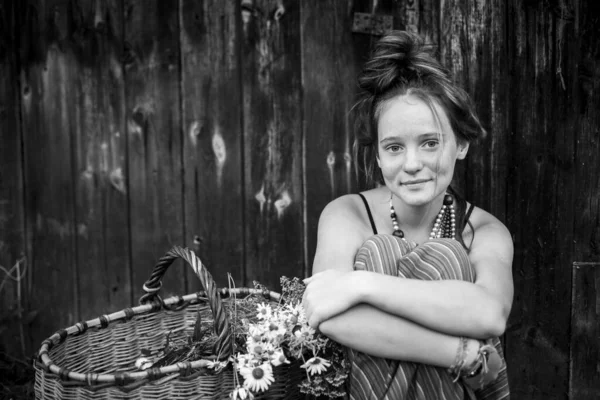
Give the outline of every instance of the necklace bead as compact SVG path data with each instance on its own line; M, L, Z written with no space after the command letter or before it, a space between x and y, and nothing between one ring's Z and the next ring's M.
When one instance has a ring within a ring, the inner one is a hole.
M429 236L430 239L441 238L447 238L456 239L456 230L455 213L453 197L447 193L444 197L443 204L436 218L431 232ZM393 204L393 194L390 197L390 217L392 221L393 229L393 235L404 239L404 232L400 229L398 219Z

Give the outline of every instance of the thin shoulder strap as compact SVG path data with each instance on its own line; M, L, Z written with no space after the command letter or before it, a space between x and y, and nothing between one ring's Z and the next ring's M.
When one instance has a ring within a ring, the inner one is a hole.
M374 234L377 234L377 231L372 214L370 208L366 199L362 193L358 193L358 194L362 199L365 205L366 210L372 227Z
M469 225L469 226L473 232L471 239L471 241L467 249L467 251L470 251L474 238L474 228L472 224L469 220L470 216L472 212L475 207L473 203L471 203L469 208L465 215L464 220L465 225Z
M473 203L471 203L469 208L465 215L464 220L466 224L469 220L471 214L474 208L475 207Z

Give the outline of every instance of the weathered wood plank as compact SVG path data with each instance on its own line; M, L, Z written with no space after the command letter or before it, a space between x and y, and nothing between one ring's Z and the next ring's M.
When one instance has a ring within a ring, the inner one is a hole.
M600 376L598 372L600 359L600 263L576 262L573 265L571 319L570 353L570 376L569 399L591 400L600 398Z
M468 200L504 221L506 199L507 155L506 145L508 137L507 127L508 123L508 87L505 83L508 78L507 48L504 39L506 29L505 24L506 16L504 3L497 0L480 0L470 3L466 11L464 36L465 38L461 52L465 57L463 75L460 79L473 100L480 120L487 132L487 136L477 143L471 145L466 162L465 194Z
M195 250L220 286L227 286L227 273L231 273L238 286L244 281L243 241L244 229L242 185L242 97L239 52L241 38L239 6L234 2L184 0L181 5L180 15L181 21L182 95L183 147L186 234L185 242ZM196 279L191 282L195 291L199 287Z
M575 181L578 195L574 199L576 213L574 220L573 249L574 259L593 262L574 263L573 268L571 328L570 333L570 398L586 400L600 397L599 361L600 357L600 289L600 190L600 161L598 157L600 153L600 92L598 83L600 79L600 22L598 18L600 14L600 4L596 1L583 0L566 3L572 6L560 12L563 29L567 28L569 22L575 26L573 37L564 37L559 43L568 55L576 54L569 66L576 64L577 70L563 78L566 82L566 90L572 93L573 113L578 119L574 128L576 143Z
M137 290L141 294L142 283L149 277L153 267L160 257L174 245L182 245L184 241L182 150L180 106L179 2L163 1L124 0L125 20L125 82L127 113L128 157L128 174L130 206L132 281L135 299ZM185 269L178 263L167 271L163 284L162 294L166 296L185 293Z
M417 33L424 39L426 43L438 46L440 42L440 8L441 2L438 0L405 0L400 2L400 28L412 32Z
M299 2L293 1L260 0L254 2L242 1L242 14L243 40L242 46L244 113L245 219L246 276L249 281L256 280L278 291L280 275L301 276L305 270L303 225L301 93L300 10Z
M321 212L328 202L344 194L358 191L352 156L353 132L351 110L356 94L356 80L360 66L359 60L368 52L368 35L352 33L352 26L354 10L343 2L324 2L316 0L302 2L301 16L302 44L303 110L304 185L305 189L308 265L312 264L316 247L318 220ZM310 269L304 273L310 275Z
M479 155L479 162L486 166L489 177L489 182L487 186L477 174L471 174L470 178L471 183L473 199L506 224L506 211L508 176L508 144L510 133L508 128L510 119L509 109L510 99L509 86L505 84L510 80L508 50L506 41L507 33L507 9L505 0L492 0L487 3L486 14L490 16L485 21L485 26L489 26L489 32L483 45L477 49L476 58L484 57L486 61L481 63L480 71L490 64L489 79L485 84L489 85L489 97L485 100L489 108L488 112L480 116L488 132L487 144L478 146L485 147L487 152ZM480 104L475 97L476 105ZM490 52L489 58L485 57ZM477 159L477 153L473 158Z
M38 348L41 341L58 329L71 325L79 318L75 241L77 233L75 220L73 155L75 128L73 88L73 77L78 71L76 55L70 50L67 44L70 33L71 10L68 1L50 0L35 6L25 4L21 9L23 25L21 43L21 93L23 138L25 159L25 209L30 211L26 216L27 241L30 247L29 258L32 291L30 308L39 310L39 315L32 329L34 348Z
M508 78L508 64L506 44L504 39L506 30L506 11L504 3L498 0L481 0L469 2L447 0L442 2L442 41L441 50L443 63L453 72L455 81L468 92L472 99L479 118L487 133L484 138L471 144L467 159L457 163L453 185L469 201L490 212L504 222L505 218L507 164L506 160L507 154L506 146L508 135L507 129L508 119L508 87L505 83Z
M126 222L128 218L126 185L124 175L126 171L123 73L121 65L122 43L122 1L99 2L90 0L71 2L69 49L76 57L75 71L70 77L72 90L69 95L73 98L73 107L70 111L73 119L74 173L77 264L79 280L78 286L82 319L90 319L102 314L116 311L131 305L131 289L129 259L129 234Z
M19 90L16 57L18 49L16 45L16 27L17 5L15 1L0 3L0 161L0 265L6 270L0 273L0 339L0 351L13 355L25 356L31 350L29 336L25 331L25 323L24 319L29 311L26 307L29 293L26 275L28 263L25 257L26 247L24 226L23 177L22 149L21 144L22 134L20 124ZM8 270L10 277L5 276Z
M576 105L572 111L578 116L579 125L574 126L576 141L576 166L574 175L578 194L574 199L576 213L574 235L575 259L590 261L600 261L600 105L600 19L600 3L592 0L573 0L569 3L573 5L570 17L577 28L576 36L563 39L562 44L565 52L579 51L579 57L575 60L578 70L572 74L567 90L573 92L573 100Z
M574 114L571 102L571 94L563 89L556 73L557 61L563 62L563 75L568 78L576 73L575 64L568 62L556 50L555 38L559 37L554 10L541 4L515 0L509 3L509 47L509 59L514 61L511 67L511 108L509 176L507 212L508 225L514 236L515 248L515 299L510 323L506 335L506 343L509 378L514 397L526 399L565 399L568 394L568 367L570 308L567 299L571 299L571 287L567 283L571 278L571 271L564 267L572 262L572 243L564 237L573 233L574 169ZM564 32L564 40L572 40L572 23Z
M469 85L469 44L467 40L467 34L469 25L468 18L470 4L461 0L440 0L440 40L439 45L440 60L451 72L456 82L464 88L467 92L471 93ZM467 197L468 193L467 172L468 167L466 161L461 161L456 164L452 186L462 196Z

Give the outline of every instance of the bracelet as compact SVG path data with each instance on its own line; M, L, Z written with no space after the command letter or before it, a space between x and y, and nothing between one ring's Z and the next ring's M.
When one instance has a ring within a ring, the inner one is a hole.
M468 352L468 338L464 337L460 337L456 355L455 359L453 363L448 370L449 374L454 377L453 382L457 382L462 375L461 373L465 365Z

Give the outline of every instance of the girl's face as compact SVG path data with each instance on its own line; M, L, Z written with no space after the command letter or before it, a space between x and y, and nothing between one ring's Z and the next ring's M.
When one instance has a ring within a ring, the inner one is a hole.
M387 101L381 105L380 114L377 126L378 136L378 152L377 161L380 168L386 185L396 197L409 206L423 206L443 196L452 179L456 160L465 158L468 150L468 143L458 144L445 112L433 101L438 119L434 114L427 103L413 95L401 95Z

